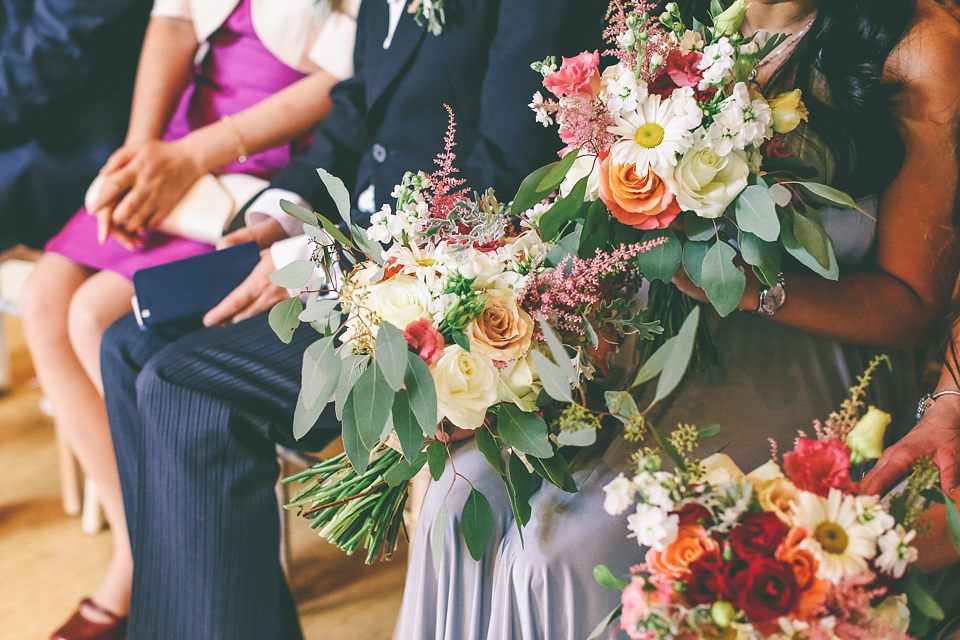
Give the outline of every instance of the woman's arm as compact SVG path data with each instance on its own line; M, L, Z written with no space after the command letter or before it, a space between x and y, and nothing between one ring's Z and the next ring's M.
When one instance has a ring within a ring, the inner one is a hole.
M912 346L925 343L941 314L956 277L955 232L951 223L958 175L956 155L957 117L960 112L960 82L955 67L960 55L960 27L951 20L939 20L943 12L928 0L919 1L915 23L888 62L889 73L906 81L897 103L897 115L906 148L905 160L899 175L883 193L879 207L877 268L873 271L842 275L838 281L829 281L811 273L785 273L787 302L771 319L829 338L854 343ZM761 284L748 269L748 284L738 309L756 311ZM706 299L681 272L675 281L686 293Z

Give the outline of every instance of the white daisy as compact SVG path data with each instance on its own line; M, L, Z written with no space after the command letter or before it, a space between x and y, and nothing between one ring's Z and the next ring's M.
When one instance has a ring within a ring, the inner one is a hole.
M643 176L651 166L654 171L664 172L677 164L678 156L691 147L694 141L691 130L699 126L702 114L693 96L678 90L669 98L663 100L657 95L650 95L640 102L636 111L621 115L608 130L622 138L611 147L611 157L615 164L635 164L637 173Z
M918 552L916 548L908 545L916 535L915 529L907 532L902 525L897 525L894 529L889 530L879 538L878 545L880 552L875 562L877 567L895 578L901 578L904 574L908 565L918 559Z
M446 278L452 261L445 242L441 242L435 246L431 243L421 246L413 244L408 247L400 245L394 245L386 254L387 259L393 258L396 265L400 267L403 274L414 276L425 284L433 297L437 297L446 286Z
M838 489L831 489L827 499L805 491L800 494L794 513L794 524L810 530L813 534L801 544L818 558L819 564L818 577L834 582L869 572L868 560L872 558L876 551L877 536L865 525L860 523L856 507L856 497L842 494Z

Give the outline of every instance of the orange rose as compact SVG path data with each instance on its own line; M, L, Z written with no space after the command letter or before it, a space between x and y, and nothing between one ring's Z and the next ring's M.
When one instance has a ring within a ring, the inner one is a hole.
M616 219L625 224L641 229L666 228L681 211L669 186L655 172L649 171L643 175L638 174L634 164L625 165L613 164L608 155L602 158L600 168L599 195Z
M645 558L646 563L651 571L677 580L682 579L687 575L690 565L698 559L705 553L719 550L719 546L702 525L696 524L686 524L679 527L676 539L661 552L649 549Z
M809 531L802 527L793 527L788 533L774 555L776 559L791 566L796 580L798 589L796 604L790 613L801 620L811 617L821 604L826 594L829 585L827 581L817 578L818 562L815 556L809 551L799 546L810 535Z

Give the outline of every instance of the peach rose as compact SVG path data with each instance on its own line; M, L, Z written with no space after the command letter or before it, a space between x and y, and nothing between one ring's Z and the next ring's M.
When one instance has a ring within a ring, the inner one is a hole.
M825 580L816 577L819 565L815 556L809 551L801 547L801 543L811 535L809 531L802 527L793 527L788 533L775 552L775 559L787 564L792 568L797 584L797 598L791 614L800 619L810 618L819 608L829 587L829 583Z
M623 223L643 230L661 228L666 228L681 211L681 209L667 183L652 171L639 175L634 164L622 165L613 163L608 155L602 159L600 168L599 195L616 219Z
M515 298L511 295L490 295L483 310L474 320L468 329L471 346L478 353L498 361L512 361L523 357L529 349L534 325L529 315L516 304Z
M650 570L659 574L668 576L676 580L684 579L689 570L689 566L705 553L719 550L719 545L708 533L704 527L698 524L686 524L679 527L676 539L662 551L648 550L645 560Z

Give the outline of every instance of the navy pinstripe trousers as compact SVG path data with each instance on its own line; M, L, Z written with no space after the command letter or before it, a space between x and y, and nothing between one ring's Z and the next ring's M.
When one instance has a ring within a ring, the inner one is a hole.
M292 417L299 387L302 353L318 335L308 327L298 330L289 346L276 339L263 314L235 325L202 329L181 335L140 331L130 314L107 330L102 343L102 366L107 408L121 479L134 556L134 571L129 640L285 640L302 638L296 608L280 566L278 510L274 490L279 471L274 444L315 451L339 434L339 423L327 413L308 437L298 442L292 438Z

